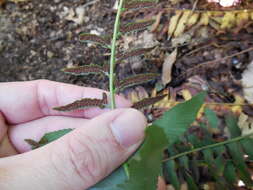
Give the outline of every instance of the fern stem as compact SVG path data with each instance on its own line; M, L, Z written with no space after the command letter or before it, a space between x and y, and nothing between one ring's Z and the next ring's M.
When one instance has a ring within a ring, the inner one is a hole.
M242 136L237 137L227 140L223 142L213 144L205 146L198 148L192 150L177 154L178 155L175 155L163 160L162 162L164 162L176 159L183 156L196 152L202 151L206 149L210 149L213 148L227 144L228 144L242 140L249 137L253 135L253 133L250 133L250 134Z
M120 21L120 17L123 6L123 1L125 0L119 0L118 8L116 17L114 25L113 37L111 45L111 49L110 64L109 84L110 96L110 105L111 109L115 109L116 108L115 99L115 84L114 86L115 78L115 72L114 74L116 59L116 45L117 39L119 35ZM123 164L123 167L127 177L129 178L129 173L128 166L127 164Z
M120 22L120 17L123 5L123 1L125 0L120 0L119 3L116 18L114 26L113 37L111 45L111 49L110 66L109 82L110 96L110 104L111 109L115 109L116 108L115 99L115 88L114 83L115 75L114 71L116 59L115 60L116 50L116 43L119 32Z

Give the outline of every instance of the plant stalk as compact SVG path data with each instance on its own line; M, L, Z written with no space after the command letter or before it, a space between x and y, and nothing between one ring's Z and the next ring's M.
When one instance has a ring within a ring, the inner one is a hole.
M111 109L115 109L116 108L115 99L115 87L114 83L115 79L115 73L114 73L116 58L115 60L116 50L116 44L119 32L120 24L120 17L123 5L123 1L125 0L119 0L119 3L116 18L114 26L113 37L111 45L111 49L110 64L109 84L110 96L110 105Z
M120 18L124 0L119 0L119 1L116 18L114 25L113 37L111 45L111 49L110 64L109 84L110 96L110 105L111 109L115 109L116 108L115 97L115 87L114 83L115 79L115 71L114 73L116 60L115 58L116 54L116 47L117 39L119 35L120 22ZM128 166L127 164L123 164L123 167L127 177L129 178L129 173Z
M249 133L251 134L246 135L233 138L223 142L213 144L198 148L192 150L177 154L177 155L169 157L169 158L163 160L163 162L170 161L168 160L173 160L186 155L189 154L196 152L203 151L203 150L213 148L227 144L239 141L249 137L253 135L253 133Z

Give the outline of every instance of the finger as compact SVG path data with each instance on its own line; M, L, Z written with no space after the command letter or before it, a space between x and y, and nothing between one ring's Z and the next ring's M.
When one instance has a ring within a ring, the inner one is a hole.
M123 162L137 149L143 139L146 122L145 117L139 111L131 109L118 109L101 115L85 123L85 127L81 127L68 134L54 142L47 145L41 148L0 161L0 166L6 175L0 178L0 185L1 189L52 189L57 190L68 189L81 190L86 189L98 182L119 166Z
M52 108L68 104L73 102L82 98L97 98L102 99L103 90L96 89L94 88L80 87L73 85L55 82L44 80L36 80L38 81L22 82L2 83L0 86L0 111L5 115L7 122L12 124L16 124L29 121L40 118L44 116L55 115L60 115L78 117L91 118L109 110L104 110L97 108L93 108L85 109L81 111L77 112L59 112L52 109ZM116 96L116 101L117 107L130 107L131 103L122 97Z
M12 144L17 151L21 153L31 150L31 146L23 139L31 139L37 141L37 142L47 133L64 129L69 129L69 128L73 129L77 128L81 126L85 127L85 122L89 120L79 118L75 118L60 116L49 116L43 118L24 123L10 127L8 132L10 140Z

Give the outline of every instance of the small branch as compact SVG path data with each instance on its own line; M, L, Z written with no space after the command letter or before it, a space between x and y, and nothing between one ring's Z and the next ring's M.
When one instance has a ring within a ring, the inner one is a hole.
M198 148L188 151L184 152L168 158L163 160L162 162L167 162L165 161L173 160L186 155L196 152L202 151L206 149L210 149L213 148L227 144L242 140L245 138L247 138L253 135L253 133L250 133L250 134L233 138L223 142L213 144Z
M84 4L83 8L87 7L94 4L98 2L100 0L94 0L89 2L85 4Z

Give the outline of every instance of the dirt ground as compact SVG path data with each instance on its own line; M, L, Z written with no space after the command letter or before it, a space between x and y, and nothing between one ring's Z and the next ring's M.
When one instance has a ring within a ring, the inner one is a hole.
M60 70L68 65L76 65L97 62L101 62L102 56L99 56L99 49L93 48L90 49L86 46L78 41L78 35L81 31L84 32L96 31L102 34L111 29L113 25L113 18L114 14L112 10L113 5L113 1L107 0L102 0L98 1L94 4L89 4L89 1L81 0L79 1L44 0L40 1L29 1L17 4L13 3L7 3L0 11L0 61L1 65L0 70L0 82L23 81L38 79L47 79L57 81L72 83L82 83L82 78L71 77L62 73ZM81 17L73 15L73 18L80 19L79 24L71 20L71 14L79 7ZM66 19L69 14L70 19Z

